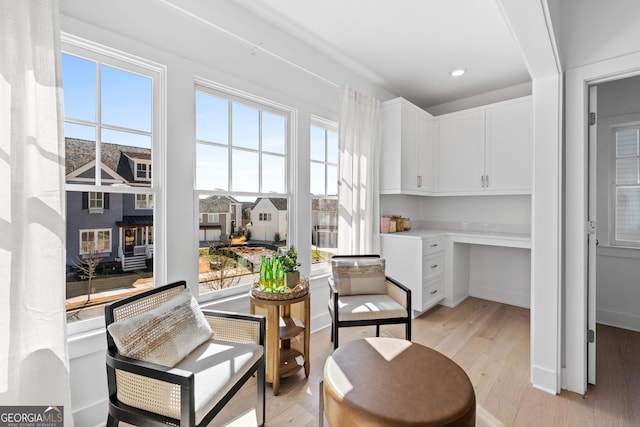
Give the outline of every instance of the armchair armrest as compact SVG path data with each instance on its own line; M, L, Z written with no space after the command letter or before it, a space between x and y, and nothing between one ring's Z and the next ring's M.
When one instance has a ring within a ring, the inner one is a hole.
M125 410L120 402L142 409L153 411L157 417L166 417L164 421L173 423L175 419L179 419L181 425L192 425L196 422L192 418L195 387L195 377L193 373L185 370L130 358L120 355L114 349L108 348L106 357L107 371L113 371L108 377L110 394L109 398L112 403ZM167 394L179 397L179 402L166 407L166 398ZM165 402L162 411L157 411L161 402ZM116 397L116 381L118 385L118 394Z
M226 312L225 311L203 310L205 316L215 334L216 338L229 341L248 343L253 343L264 346L265 340L266 320L264 316Z
M390 296L400 304L403 305L410 313L411 307L411 291L410 289L394 279L388 276L386 276L387 291Z

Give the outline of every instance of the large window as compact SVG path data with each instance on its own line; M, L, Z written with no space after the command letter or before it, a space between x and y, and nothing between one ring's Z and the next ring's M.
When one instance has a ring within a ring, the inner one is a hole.
M252 284L262 255L271 256L279 247L288 245L289 229L288 210L289 198L287 182L290 110L266 101L213 89L204 85L197 85L196 90L196 194L199 219L199 270L200 292L241 292ZM217 215L217 221L210 221L213 215Z
M312 270L317 272L328 267L328 259L337 252L338 229L338 137L336 124L317 119L313 119L310 129L310 173L312 228Z
M615 173L613 187L614 230L614 245L634 247L640 246L640 142L639 138L640 132L640 125L615 129Z
M94 317L104 313L94 293L108 291L113 299L153 286L153 234L154 227L153 202L158 186L152 179L151 170L158 142L159 114L158 110L160 69L137 58L132 58L100 46L65 36L62 57L66 175L67 276L66 285L68 320L73 321ZM102 297L98 300L102 303L106 300Z

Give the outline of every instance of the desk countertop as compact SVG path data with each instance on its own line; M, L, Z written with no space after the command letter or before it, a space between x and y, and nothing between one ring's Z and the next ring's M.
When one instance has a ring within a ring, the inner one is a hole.
M392 233L381 234L381 238L416 238L423 239L436 238L441 236L450 237L452 241L462 243L474 243L501 246L509 246L531 248L531 238L530 234L499 231L485 231L471 230L449 229L412 229L407 231Z

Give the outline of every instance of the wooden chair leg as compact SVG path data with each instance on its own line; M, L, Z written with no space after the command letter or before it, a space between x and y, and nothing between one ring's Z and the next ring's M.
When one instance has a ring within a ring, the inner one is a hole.
M380 335L380 325L376 325L376 337L379 337Z
M338 348L338 326L337 322L334 322L332 326L332 333L334 346L334 350Z

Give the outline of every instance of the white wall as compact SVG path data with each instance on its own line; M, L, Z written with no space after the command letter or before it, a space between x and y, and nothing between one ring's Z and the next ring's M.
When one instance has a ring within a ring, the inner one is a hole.
M114 48L166 66L166 157L168 164L165 174L166 197L165 228L166 259L155 259L160 268L165 270L168 281L184 279L193 286L197 281L197 231L196 202L193 194L195 162L194 78L198 77L262 97L294 109L297 119L293 129L297 145L293 151L300 165L294 178L298 199L293 201L290 220L295 226L292 238L297 247L310 247L311 218L309 189L309 134L310 114L337 121L339 88L330 82L347 85L383 100L394 98L392 94L366 81L340 64L331 61L294 39L265 23L230 1L207 2L188 0L176 0L171 3L154 0L60 0L61 28L63 32ZM84 331L77 324L70 328L72 408L76 425L89 426L104 424L106 417L105 337L100 318ZM320 278L312 287L312 329L325 325L326 278ZM248 309L247 297L243 296L225 304L225 309ZM283 62L273 52L317 73L320 78ZM303 264L303 273L308 274L310 255L301 251L299 259ZM177 4L196 10L193 15L185 14L171 5ZM237 37L252 41L254 45L248 44Z

